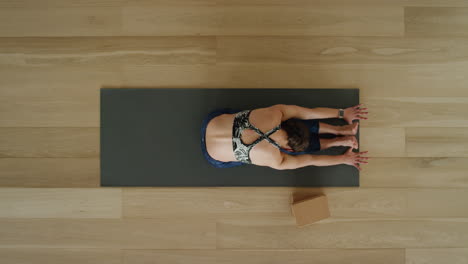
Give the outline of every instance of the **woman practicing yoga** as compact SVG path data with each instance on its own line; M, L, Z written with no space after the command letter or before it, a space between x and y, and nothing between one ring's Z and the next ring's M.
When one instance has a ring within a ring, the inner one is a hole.
M324 108L307 108L294 105L277 104L270 107L241 111L233 109L222 109L211 112L203 122L201 133L202 141L202 150L209 163L218 168L226 168L248 164L252 164L269 167L280 170L301 168L307 166L327 166L341 164L351 165L361 170L360 164L367 162L368 157L361 156L368 152L353 152L352 149L358 149L358 144L355 135L358 129L359 123L352 120L367 119L367 108L362 108L362 104L344 109ZM311 153L336 146L346 146L350 148L344 155L311 155ZM342 118L347 121L348 125L340 126L333 126L316 120L328 118ZM318 134L334 134L340 136L331 139L320 138Z

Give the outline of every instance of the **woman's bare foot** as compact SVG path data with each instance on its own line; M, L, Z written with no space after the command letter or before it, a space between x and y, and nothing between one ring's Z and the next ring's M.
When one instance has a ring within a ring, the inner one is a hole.
M351 124L340 126L336 126L321 122L319 124L319 134L325 134L346 135L356 135L359 127L359 122L355 122Z
M359 145L357 140L355 136L351 135L352 136L335 137L337 138L330 139L320 138L320 141L321 149L326 149L331 147L340 146L345 146L350 147L353 149L358 149Z
M341 145L339 146L345 146L352 147L354 149L358 149L359 145L358 146L358 142L355 136L343 136L345 137L341 137L342 141Z
M354 122L353 124L341 126L341 132L340 130L339 135L356 135L359 127L359 122Z

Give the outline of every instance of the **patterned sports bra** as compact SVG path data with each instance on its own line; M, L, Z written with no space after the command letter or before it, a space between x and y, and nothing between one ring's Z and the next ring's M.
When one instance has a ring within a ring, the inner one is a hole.
M281 124L275 127L268 132L264 133L256 127L251 124L249 120L249 117L252 110L243 110L245 111L238 112L235 116L233 124L232 138L232 142L234 154L235 158L239 161L245 163L251 164L250 153L253 147L263 140L265 139L273 145L279 149L282 150L279 144L269 137L269 136L277 131L281 128ZM242 133L246 129L252 129L261 136L251 144L244 144L241 139Z

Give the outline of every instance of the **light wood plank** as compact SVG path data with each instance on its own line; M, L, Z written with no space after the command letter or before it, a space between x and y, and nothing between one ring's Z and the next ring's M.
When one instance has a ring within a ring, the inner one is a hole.
M74 157L72 158L84 157L89 158L94 157L98 157L99 153L99 128L0 128L0 157L4 158L19 157L23 157L27 158L34 157Z
M408 156L413 157L468 157L468 128L447 128L436 127L432 128L406 128L406 152Z
M122 194L121 189L75 189L65 188L59 189L37 188L0 188L0 218L120 218L122 214Z
M39 1L31 0L0 0L0 8L29 8L36 7L34 8L47 7L117 7L122 5L126 0L43 0Z
M468 40L462 38L456 39L434 38L405 38L383 37L318 37L296 36L292 37L276 36L250 37L217 37L218 43L218 51L217 55L219 63L262 63L285 64L322 64L326 63L343 64L418 64L460 62L466 61Z
M404 6L425 7L468 7L468 2L465 0L404 0L403 3Z
M350 250L318 249L316 250L286 250L282 251L262 250L181 250L124 250L124 263L138 263L147 264L152 263L156 260L169 264L177 263L206 264L233 264L237 263L254 264L262 264L266 263L277 264L283 263L298 264L303 263L306 259L308 263L323 264L343 263L343 260L351 264L379 263L398 264L404 264L404 249L392 249L388 250L376 249Z
M177 1L165 0L128 0L127 2L132 5L149 6L154 5L155 3L168 6L176 6L211 5L224 6L226 7L243 5L241 6L301 6L305 8L308 8L316 6L340 6L350 4L350 1L344 0L329 0L325 2L322 0L291 0L287 2L279 0L221 0L223 1L215 0L181 0ZM378 6L390 6L394 7L399 6L401 7L406 0L353 0L352 4L356 6L367 6L371 5Z
M468 190L464 189L434 190L428 189L424 189L406 193L407 197L407 204L408 214L421 217L431 217L436 215L440 217L466 217L465 213L468 213L465 202L465 209L462 209L462 200L459 198L468 195Z
M380 6L375 5L371 6L337 5L333 6L323 5L316 5L306 8L299 6L261 6L239 5L226 7L207 5L195 5L186 10L173 6L162 5L144 6L130 4L123 8L123 30L125 35L163 35L167 36L184 35L292 35L347 36L401 36L403 32L403 7Z
M453 263L467 263L468 226L466 204L468 183L465 129L468 125L465 115L468 103L468 62L465 55L468 1L462 0L291 0L236 0L228 1L206 0L88 0L0 1L0 158L0 177L0 186L42 187L38 189L0 188L0 256L7 263L114 263L130 262L203 263L303 263L308 261L318 263L406 263ZM372 158L361 174L361 188L173 188L128 188L123 193L123 219L68 219L79 217L109 217L117 205L106 195L120 189L47 189L43 187L97 187L99 183L99 87L300 88L360 88L361 99L371 109L371 119L362 123L361 149L370 151ZM303 197L323 192L329 197L332 218L298 230L289 209L292 196ZM76 132L80 129L95 129L95 134Z
M359 151L369 151L368 156L371 157L401 157L405 156L405 132L404 128L389 128L367 127L362 127L360 131L360 142Z
M362 96L385 97L449 97L468 96L468 89L466 89L468 65L465 61L456 63L444 64L399 65L339 64L302 65L288 64L254 64L250 63L224 64L219 63L215 66L193 65L151 66L123 66L123 86L168 87L257 88L349 88L360 88Z
M121 28L121 9L118 7L97 7L49 8L43 6L39 7L17 8L0 8L0 36L5 37L19 37L36 36L40 37L53 36L113 36L122 33Z
M464 115L465 110L468 109L468 97L401 97L365 97L360 101L369 107L369 120L366 120L366 125L376 127L440 127L443 131L444 127L468 127L468 120ZM427 131L432 129L425 128Z
M216 42L215 37L102 37L32 38L3 38L0 44L0 64L11 66L31 67L36 68L41 67L62 66L79 67L83 70L90 66L94 68L98 66L115 67L119 65L156 65L179 64L213 64L216 60L215 56Z
M468 36L468 31L466 30L468 27L468 7L405 7L405 36L443 36L464 37Z
M39 264L61 264L65 263L72 264L102 264L100 263L118 264L122 264L122 257L121 250L105 249L52 249L42 248L38 249L26 248L2 248L0 252L2 259L5 263L24 264L28 264L32 263Z
M100 167L98 158L0 158L0 186L5 187L94 187L100 187Z
M396 218L445 217L468 217L465 202L468 198L468 189L423 189L361 188L330 188L322 189L306 188L302 189L286 188L255 188L174 188L168 189L160 188L144 189L132 188L123 190L123 216L127 218L150 218L167 217L180 218L194 216L208 216L222 218L267 214L287 216L291 217L291 205L293 197L297 201L301 197L308 197L322 193L328 196L331 215L335 218L347 218L370 217L383 219Z
M398 217L402 218L441 217L451 217L455 218L460 217L467 217L466 206L460 197L468 196L468 190L464 189L404 189L378 188L376 189L368 189L343 191L335 193L327 194L329 202L334 205L330 206L333 217L341 217L345 218L356 217L366 217L385 218Z
M431 188L467 188L468 186L468 158L372 158L369 164L366 165L360 175L360 187L417 187L422 188L426 187Z
M468 177L466 173L468 166L467 158L372 158L370 163L366 165L361 173L361 187L413 187L442 188L468 188ZM2 158L0 162L0 186L9 187L98 187L100 183L99 176L99 159L95 158Z
M336 221L331 218L304 228L295 227L295 219L288 217L276 217L269 215L264 217L246 218L248 217L223 219L217 223L217 248L232 249L294 249L317 248L412 248L435 247L454 247L468 243L468 223L465 218L459 221L442 219L438 220L418 220L408 221L400 219L393 221L378 221L370 219Z
M123 194L123 217L130 218L152 218L166 216L184 216L197 215L206 216L211 215L212 217L233 214L254 214L272 212L283 214L290 214L291 188L255 188L250 188L157 188L125 188Z
M183 9L177 6L157 5L151 5L143 6L130 4L122 8L122 24L123 34L133 36L175 36L186 35L190 36L197 35L216 35L218 31L219 15L215 6L207 5L196 5L192 6L188 9Z
M161 6L165 6L178 7L181 9L187 8L191 8L195 6L224 6L229 5L230 1L208 0L180 0L176 1L168 0L127 0L125 6L141 6L150 8L156 5Z
M445 97L441 98L425 97L394 97L389 93L414 95L421 94L434 96L443 94L439 88L443 80L434 80L436 74L428 72L418 76L423 79L427 76L432 76L427 82L429 86L440 91L433 94L415 80L406 80L394 85L381 87L378 83L387 83L376 78L390 78L377 75L372 83L362 82L358 79L368 80L368 76L373 76L374 70L367 72L356 72L346 65L350 71L344 70L341 75L331 76L333 72L341 70L331 68L325 72L318 66L304 70L293 66L283 67L265 67L241 64L245 66L175 65L139 67L126 66L125 75L121 76L110 65L108 69L99 69L83 67L55 67L30 70L6 69L2 72L0 82L12 89L2 89L0 100L0 126L99 126L99 88L103 86L148 87L230 87L243 88L268 87L279 88L290 87L286 82L290 79L293 87L306 88L315 88L360 87L364 102L372 107L371 118L366 124L377 127L401 126L468 126L467 120L463 115L468 101L467 97ZM449 87L447 92L455 96L461 96L468 90L460 88L465 81L457 78L461 76L466 79L466 74L451 73L460 86ZM388 97L370 97L384 90L389 91ZM389 75L396 80L400 81L401 74ZM384 68L380 68L380 74L388 71ZM295 76L294 80L288 78L283 76Z
M373 5L366 6L342 5L332 6L319 4L309 7L311 8L284 6L241 6L234 8L225 9L221 13L220 28L220 32L230 32L230 35L308 35L331 36L401 36L403 32L403 25L401 20L403 13L402 7L393 7Z
M430 248L426 249L406 249L406 264L437 264L441 263L462 264L468 263L468 248L445 248L441 249L435 248Z
M99 127L99 88L106 85L119 83L120 73L119 66L95 67L87 65L74 67L44 65L21 67L12 64L0 66L0 84L8 89L0 89L0 126L11 127Z
M166 219L136 219L128 220L106 219L0 219L0 248L88 248L100 248L117 249L121 248L132 249L214 249L216 241L215 234L215 221L205 218L179 219L164 218Z

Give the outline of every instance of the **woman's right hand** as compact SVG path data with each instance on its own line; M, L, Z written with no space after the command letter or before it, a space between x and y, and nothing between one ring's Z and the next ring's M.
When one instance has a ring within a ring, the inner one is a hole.
M360 172L362 169L360 166L360 164L366 164L369 162L365 161L369 159L369 157L366 157L360 156L367 153L369 151L359 152L352 152L353 148L350 147L343 156L343 164L345 164L350 165L356 167Z

